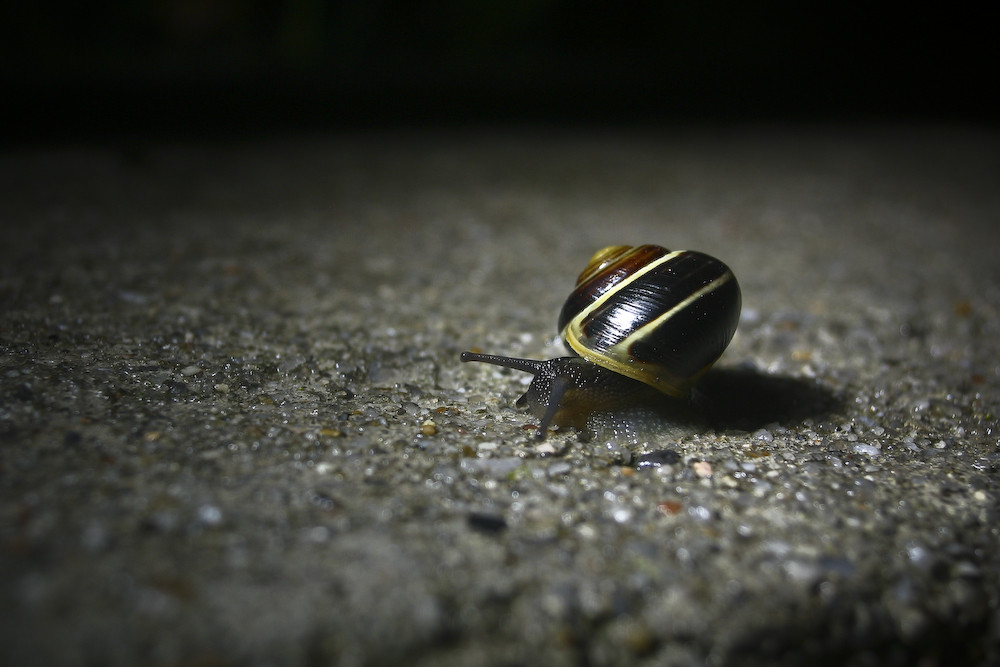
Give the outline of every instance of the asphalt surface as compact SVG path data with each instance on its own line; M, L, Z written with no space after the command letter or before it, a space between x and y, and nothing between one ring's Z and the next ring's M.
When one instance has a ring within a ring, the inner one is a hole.
M997 664L1000 660L1000 536L997 522L1000 407L1000 135L984 128L838 126L603 130L481 129L301 136L211 143L128 142L12 150L0 156L0 656L2 664L122 665L367 664L467 665ZM585 431L562 428L540 444L532 438L537 419L513 408L529 377L458 360L463 349L541 358L564 355L554 329L559 308L590 255L602 245L641 243L702 250L729 263L743 287L743 314L736 338L692 399L666 415L625 411Z

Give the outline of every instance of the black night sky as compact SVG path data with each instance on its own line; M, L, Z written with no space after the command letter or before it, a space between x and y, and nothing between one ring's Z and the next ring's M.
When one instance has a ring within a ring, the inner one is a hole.
M505 123L604 124L758 121L912 121L993 123L996 56L984 10L814 5L808 3L660 2L649 0L626 3L557 0L362 2L196 0L112 1L100 4L61 1L19 4L2 10L1 78L13 116L5 125L10 140L44 141L134 133L226 135L375 126L415 126Z

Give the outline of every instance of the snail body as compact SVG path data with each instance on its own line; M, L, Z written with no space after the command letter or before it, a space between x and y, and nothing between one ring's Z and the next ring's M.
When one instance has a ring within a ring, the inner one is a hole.
M462 352L461 361L479 361L530 372L535 376L527 392L516 402L518 407L528 407L540 420L537 437L542 440L551 424L584 428L591 413L612 412L641 398L648 401L649 387L672 398L682 398L722 354L735 333L741 309L741 290L731 270L722 261L697 251L673 251L654 245L610 246L597 251L578 278L575 287L562 308L558 325L563 341L574 356L539 361L468 352Z

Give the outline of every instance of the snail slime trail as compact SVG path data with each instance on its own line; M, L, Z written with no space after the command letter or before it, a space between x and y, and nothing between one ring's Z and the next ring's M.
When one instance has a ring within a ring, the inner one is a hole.
M686 398L695 382L719 359L735 333L741 310L741 292L734 274L723 262L701 252L682 250L672 251L656 245L610 246L597 251L581 273L559 316L558 327L571 356L541 361L463 351L461 361L478 361L528 372L535 375L526 393L517 400L517 407L529 409L540 420L536 438L544 439L550 426L573 427L581 430L593 428L595 421L614 414L645 414L645 407L662 401L663 395L676 399Z

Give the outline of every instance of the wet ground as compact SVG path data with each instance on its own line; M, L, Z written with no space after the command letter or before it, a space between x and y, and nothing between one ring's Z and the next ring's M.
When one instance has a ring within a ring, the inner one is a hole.
M997 524L1000 406L1000 135L957 127L749 127L628 130L469 130L303 136L222 143L131 143L9 151L0 158L0 657L5 664L370 664L463 665L996 664L1000 659L1000 533ZM737 336L689 403L655 416L626 414L583 431L562 428L538 443L535 416L513 409L529 376L458 360L465 349L539 358L562 356L555 319L580 270L597 247L623 243L703 250L729 263L743 287L743 309Z

